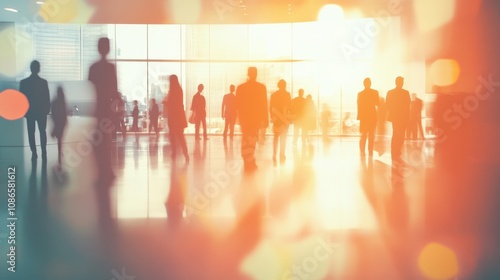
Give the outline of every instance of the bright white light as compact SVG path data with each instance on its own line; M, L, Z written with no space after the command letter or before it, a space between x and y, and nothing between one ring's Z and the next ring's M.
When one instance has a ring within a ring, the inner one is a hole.
M11 8L3 8L7 11L13 12L17 13L19 11L17 9Z
M320 10L318 14L318 21L323 22L333 22L342 21L344 18L344 11L342 7L338 5L334 4L328 4L323 6Z
M36 4L41 5L46 4L42 1L37 1Z

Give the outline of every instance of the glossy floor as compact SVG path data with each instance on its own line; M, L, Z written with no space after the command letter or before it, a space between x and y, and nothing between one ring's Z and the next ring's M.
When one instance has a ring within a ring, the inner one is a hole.
M446 221L465 210L445 199L454 193L447 188L433 189L444 175L436 174L433 141L406 141L404 149L407 166L391 166L388 139L378 138L374 158L360 157L357 137L311 138L309 145L293 147L289 138L285 161L272 162L272 136L256 147L258 170L250 174L243 172L240 154L240 137L224 142L221 136L210 136L209 141L194 141L193 136L187 136L191 160L187 165L182 157L172 162L169 142L165 136L129 135L124 138L118 136L112 147L112 165L116 176L108 190L96 183L96 166L91 143L74 137L66 146L62 169L57 168L57 147L50 144L48 161L30 162L31 153L27 147L0 148L3 172L10 166L16 167L16 273L1 271L10 279L339 279L445 279L477 273L480 256L494 236L471 230L472 226ZM2 251L6 247L8 233L2 236ZM7 221L6 206L1 212ZM470 215L481 216L482 211Z

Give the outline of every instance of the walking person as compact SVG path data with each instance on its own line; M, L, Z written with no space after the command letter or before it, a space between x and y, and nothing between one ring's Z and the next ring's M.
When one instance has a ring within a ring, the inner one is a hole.
M238 86L236 92L236 106L242 132L241 154L244 162L244 170L247 172L255 171L257 167L254 154L260 128L266 128L269 122L267 100L267 90L264 84L257 82L257 67L248 67L248 81Z
M203 130L204 140L208 140L206 124L206 102L205 98L202 94L204 88L204 84L199 84L197 93L193 97L191 106L191 110L194 115L195 127L195 140L202 140L199 136L199 130L201 124L203 126Z
M312 98L311 94L307 95L306 100L304 107L303 118L302 128L303 132L303 146L307 145L311 145L310 139L309 136L309 132L316 129L317 125L317 110Z
M133 118L132 127L132 131L137 132L138 132L138 124L139 114L138 101L136 100L133 101L134 106L132 112L132 120Z
M57 94L56 98L52 101L51 108L51 115L53 123L53 129L51 133L51 136L57 139L58 155L58 167L61 168L62 164L62 139L66 128L67 122L67 106L64 92L61 86L57 88Z
M280 156L280 162L284 162L286 159L285 153L286 147L286 139L288 131L289 123L289 118L291 102L291 98L290 93L286 91L286 81L281 79L278 83L278 90L271 95L270 100L270 104L269 108L272 124L273 122L273 131L274 135L273 144L273 162L276 163L276 158L278 150L278 144L279 142Z
M155 98L152 98L150 102L149 115L149 125L148 129L149 133L151 133L153 129L155 132L155 134L158 138L159 132L158 124L159 112L159 108Z
M425 138L422 126L422 115L423 103L422 99L418 98L416 93L411 93L410 114L410 118L408 128L408 138L414 140L421 139L425 139Z
M237 116L236 106L235 87L234 85L230 85L230 92L224 95L222 105L221 111L222 117L225 121L224 132L223 130L223 135L224 141L227 137L227 133L229 132L230 139L233 139L234 132L234 128Z
M365 156L366 143L368 139L368 153L369 157L373 157L373 152L375 135L375 131L377 123L377 107L379 103L379 95L378 91L371 88L371 78L365 78L363 84L364 82L364 90L358 93L357 98L357 108L358 114L357 118L360 122L359 131L360 129L361 136L359 144L360 152L360 156Z
M187 146L184 134L184 130L187 126L187 122L185 113L184 109L183 96L183 91L179 83L177 75L171 75L169 78L170 83L166 102L166 106L170 141L172 149L172 160L175 160L177 151L180 147L184 155L186 163L190 162L189 161L189 157L187 149Z
M293 142L294 147L296 147L298 141L299 135L301 132L302 144L305 145L305 135L303 130L303 126L304 110L306 101L304 97L304 91L303 89L299 89L298 93L298 97L293 98L291 102L291 112L293 116L294 129Z
M27 98L30 106L25 116L27 121L28 139L32 155L31 159L35 161L38 157L35 139L35 124L38 125L42 155L42 160L46 160L47 158L46 146L47 142L46 128L47 120L47 116L50 111L50 96L47 81L39 76L40 68L40 63L36 60L32 61L30 66L31 74L28 78L21 80L20 85L20 92L24 94Z
M393 133L391 141L391 157L394 164L400 164L405 165L405 164L401 157L401 151L405 138L405 133L410 117L410 96L408 90L403 89L404 79L405 78L398 76L395 81L396 87L393 89L388 91L386 98L386 103L388 114L388 121L392 123Z

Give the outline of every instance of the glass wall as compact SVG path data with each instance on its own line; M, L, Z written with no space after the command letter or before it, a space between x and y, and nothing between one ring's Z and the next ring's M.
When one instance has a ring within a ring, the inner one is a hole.
M163 110L161 103L168 89L168 75L178 74L185 94L184 101L188 115L193 95L196 93L198 84L204 84L204 92L207 102L207 124L211 133L222 133L223 121L221 117L221 103L224 94L228 93L230 84L238 85L245 81L247 68L252 65L258 67L258 80L267 86L269 97L277 88L277 82L283 78L287 83L287 89L295 98L299 89L304 89L306 95L310 94L318 110L318 129L321 113L325 110L331 111L328 130L329 134L357 134L356 119L356 98L365 77L380 77L380 73L373 73L377 69L383 69L383 63L377 55L384 51L378 48L387 44L376 43L379 39L400 41L399 28L386 27L378 34L362 34L367 26L375 24L375 19L345 20L344 26L330 26L317 22L268 24L168 25L119 24L113 25L46 25L31 29L29 23L20 24L35 38L35 57L42 60L44 77L52 81L73 80L87 80L89 66L99 58L96 45L99 37L108 36L112 41L111 51L108 58L116 62L119 89L127 102L127 108L131 111L133 99L139 101L141 112L141 128L147 128L147 111L150 100L154 97ZM394 58L389 68L398 70L404 69L402 59ZM393 84L381 84L374 81L374 85L383 95ZM423 70L419 69L418 76L424 76ZM391 24L399 25L399 20L393 20ZM194 131L191 124L186 132Z

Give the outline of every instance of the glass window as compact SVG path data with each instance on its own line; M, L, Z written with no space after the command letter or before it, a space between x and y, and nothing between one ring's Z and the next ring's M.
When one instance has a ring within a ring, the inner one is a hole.
M248 36L249 60L261 60L265 59L276 60L290 60L292 56L291 37L291 24L257 24L248 26Z
M225 25L210 25L210 60L237 60L239 61L248 59L248 25L234 25L229 24Z
M147 59L147 25L125 24L116 25L116 59Z
M166 59L179 60L181 57L181 25L148 25L148 59Z
M183 46L182 50L183 50L182 58L188 60L210 60L210 30L209 25L199 25L185 25L183 36Z

